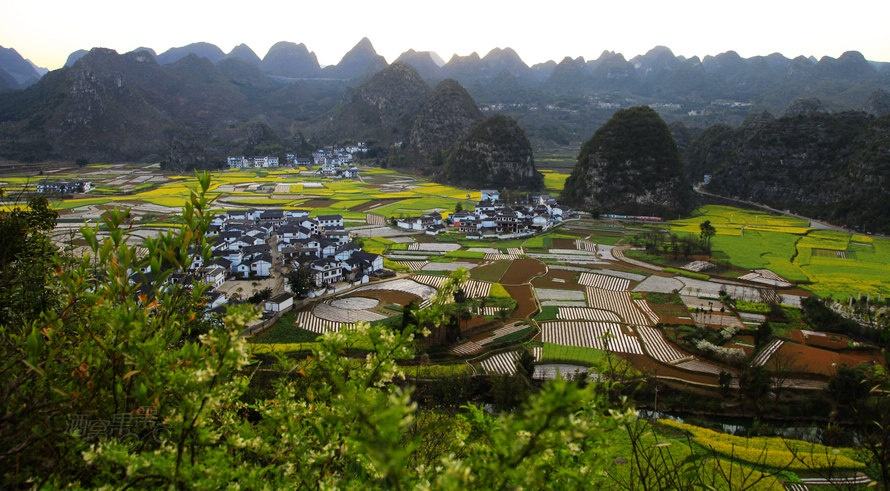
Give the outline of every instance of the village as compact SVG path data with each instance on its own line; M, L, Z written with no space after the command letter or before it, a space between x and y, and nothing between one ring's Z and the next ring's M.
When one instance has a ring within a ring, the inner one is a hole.
M285 167L308 167L314 165L319 166L316 174L323 177L338 179L358 179L360 170L352 163L368 152L367 143L361 142L353 145L324 147L313 152L311 158L305 157L300 157L295 153L286 153L285 158L285 164L281 166L279 157L270 155L248 157L244 156L228 156L226 162L229 169L259 169Z
M306 210L251 210L230 211L215 215L207 235L212 241L212 258L205 264L203 258L196 255L189 270L210 285L208 309L215 309L233 300L243 300L244 283L261 286L261 290L251 289L252 295L268 287L270 293L263 303L264 313L271 314L287 310L293 305L294 298L291 283L285 280L289 273L300 271L305 279L305 291L296 296L313 298L370 282L371 278L385 276L382 256L365 252L344 228L344 221L342 215L321 215L311 218Z
M428 235L436 235L447 232L449 226L455 231L465 235L469 239L513 239L527 237L544 232L562 222L565 213L555 199L547 195L532 194L511 203L505 203L501 199L499 190L480 190L481 199L472 210L457 210L445 220L437 211L414 217L399 217L391 220L399 229L422 232Z

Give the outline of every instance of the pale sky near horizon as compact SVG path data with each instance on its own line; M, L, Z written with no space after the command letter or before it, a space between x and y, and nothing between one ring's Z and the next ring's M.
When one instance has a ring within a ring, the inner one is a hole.
M604 49L623 53L628 59L657 45L669 46L676 55L704 57L733 49L745 57L779 52L787 56L838 56L845 51L857 50L873 61L890 61L890 0L847 0L843 2L816 0L750 0L743 2L689 0L661 1L623 0L550 0L546 1L456 0L434 4L420 0L329 0L321 2L253 0L249 2L225 0L212 1L156 0L137 7L135 2L104 0L48 1L40 0L2 0L0 23L0 46L12 47L37 64L52 69L62 66L70 51L98 46L125 52L144 45L160 53L169 48L199 41L213 42L226 52L243 41L262 58L273 43L283 40L303 43L318 55L321 65L335 64L361 37L368 36L378 52L391 61L408 48L436 51L446 61L455 53L463 55L475 51L482 55L495 47L513 47L528 65L566 56L596 58Z

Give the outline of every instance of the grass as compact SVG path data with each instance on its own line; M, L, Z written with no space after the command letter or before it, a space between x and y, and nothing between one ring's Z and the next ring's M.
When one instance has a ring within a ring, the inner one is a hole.
M689 434L695 443L718 454L736 461L778 469L788 469L794 471L815 471L832 467L837 470L860 470L865 468L865 464L856 460L854 450L828 447L822 445L795 440L790 440L774 437L743 437L731 435L671 420L659 420L660 424Z
M472 367L466 363L456 363L452 364L438 364L416 365L409 365L399 366L407 378L441 378L464 377L473 375Z
M669 293L647 292L645 294L645 299L649 304L668 305L678 305L683 306L684 304L679 294Z
M493 283L490 289L489 294L490 297L499 298L512 298L504 287L499 283Z
M503 275L512 263L512 260L500 260L492 263L474 268L470 270L470 274L473 279L495 283L499 282Z
M702 280L706 280L711 279L709 275L703 273L695 272L684 269L669 267L664 268L664 272L670 273L694 279Z
M486 345L487 348L492 349L508 345L517 343L524 340L536 332L538 332L536 328L529 326L519 330L497 338Z
M484 259L485 254L481 252L463 250L447 251L442 257L448 258L459 259Z
M318 334L302 329L295 327L295 311L290 311L281 316L273 325L261 332L250 338L250 342L263 344L272 343L305 343L314 341L318 338Z
M552 321L557 319L558 311L558 307L554 306L542 306L541 311L533 318L537 321L540 322Z
M699 234L699 224L708 219L718 231L712 242L715 259L724 260L742 269L768 269L785 278L798 283L818 295L843 299L864 294L890 296L890 276L886 273L890 260L890 239L830 230L811 230L806 220L763 212L725 206L709 205L697 209L690 218L669 222L670 230L679 234Z
M569 176L569 174L550 170L542 170L541 172L544 178L544 188L552 195L557 195L564 189L565 183Z
M770 311L770 307L768 304L760 302L755 302L743 300L737 300L735 306L736 310L740 312L752 313L757 314L768 314Z
M606 362L606 352L593 348L570 346L558 345L550 343L543 343L542 356L542 362L560 362L588 366L599 366Z

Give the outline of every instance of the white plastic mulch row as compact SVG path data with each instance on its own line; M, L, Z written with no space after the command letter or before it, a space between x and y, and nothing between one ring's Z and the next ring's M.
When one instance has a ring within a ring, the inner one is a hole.
M491 356L480 362L483 369L486 373L502 374L509 375L516 373L517 369L517 362L520 357L519 351L511 351L513 352L499 353Z
M473 341L468 341L458 345L451 349L451 351L453 354L465 356L470 355L477 353L482 350L482 346L480 344Z
M421 270L427 263L426 261L395 261L399 264L408 268L412 272Z
M664 339L662 332L654 328L645 326L636 326L637 331L643 340L646 350L650 356L662 362L671 364L690 357L672 346Z
M591 242L584 240L576 240L575 243L577 249L592 253L598 252L597 245Z
M495 316L499 315L500 311L503 310L507 310L507 309L499 307L495 307L487 306L482 309L483 311L482 310L483 315L490 316Z
M578 346L623 353L642 354L642 350L638 339L634 336L625 334L617 323L603 323L568 321L555 321L542 324L542 342L566 346Z
M636 325L651 325L652 321L638 309L633 301L630 293L625 291L619 292L586 287L588 305L591 307L610 311L615 313L622 318L625 323Z
M585 320L607 322L622 322L617 314L609 311L585 307L559 307L557 313L557 318L561 320Z
M309 311L304 311L297 313L295 321L296 327L310 331L317 334L323 334L327 332L338 332L343 324L337 322L333 322L316 317Z
M725 369L716 365L695 359L675 364L676 367L692 371L705 373L718 374Z
M653 325L659 323L659 318L655 312L651 308L645 300L634 300L635 303L652 322Z
M769 359L784 343L784 341L777 339L771 342L762 350L761 350L753 360L751 364L753 366L762 366L766 364Z
M382 216L373 214L366 214L366 223L370 225L376 225L381 226L386 225L386 218Z
M539 300L581 301L585 300L584 292L573 290L550 289L546 288L534 288L535 294Z
M491 283L474 280L468 280L461 286L469 298L480 298L487 297L490 291ZM447 279L445 276L418 275L413 277L414 280L420 283L437 289L441 288Z
M413 243L409 245L409 250L418 251L450 252L461 249L461 244L451 243Z
M484 259L488 261L505 260L513 260L518 259L522 256L513 254L493 253L485 253Z
M510 255L519 256L524 255L524 250L521 248L507 248L507 253Z
M594 287L606 290L619 291L625 291L629 289L629 280L596 273L581 273L579 280L580 285Z

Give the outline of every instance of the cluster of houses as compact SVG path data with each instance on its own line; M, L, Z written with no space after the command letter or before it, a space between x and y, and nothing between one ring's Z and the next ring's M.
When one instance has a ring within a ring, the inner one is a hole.
M317 165L323 167L318 173L331 177L337 177L356 178L358 171L351 164L358 155L366 153L368 149L366 143L362 142L354 145L335 147L327 147L314 151L311 158L300 157L293 153L286 153L284 165L293 167ZM279 157L267 155L268 156L227 156L227 167L234 169L257 168L273 168L281 166Z
M212 247L214 259L206 268L197 258L192 267L215 272L220 268L225 275L242 279L253 278L265 278L271 276L276 265L286 266L292 269L304 268L309 271L313 286L323 292L329 285L340 282L365 283L372 276L383 270L383 257L363 251L344 228L342 215L320 215L311 219L307 210L245 210L232 211L216 216L211 223L211 237L216 237ZM206 280L214 285L219 278L218 272Z
M227 161L228 167L233 169L256 168L274 168L280 166L280 159L276 156L256 156L252 157L240 156L228 156ZM290 167L311 166L314 160L306 157L300 157L294 153L285 153L285 165Z
M279 167L279 158L276 156L256 156L252 157L238 156L228 156L227 161L228 167L233 169L254 168L266 168Z
M47 194L77 194L88 193L92 188L92 183L89 181L76 180L70 181L56 181L42 180L37 183L36 189L38 193Z
M395 219L395 223L398 228L406 230L421 231L429 235L436 235L452 229L464 234L470 239L494 238L504 239L530 236L547 230L563 220L563 210L554 198L544 195L529 195L523 200L508 204L501 201L499 192L495 190L481 190L481 199L472 211L457 211L444 220L440 213L435 212L415 217Z
M355 159L357 154L365 154L368 149L367 145L363 142L356 143L358 144L339 147L327 147L316 150L312 156L314 164L324 166L324 165L339 166L349 164Z

